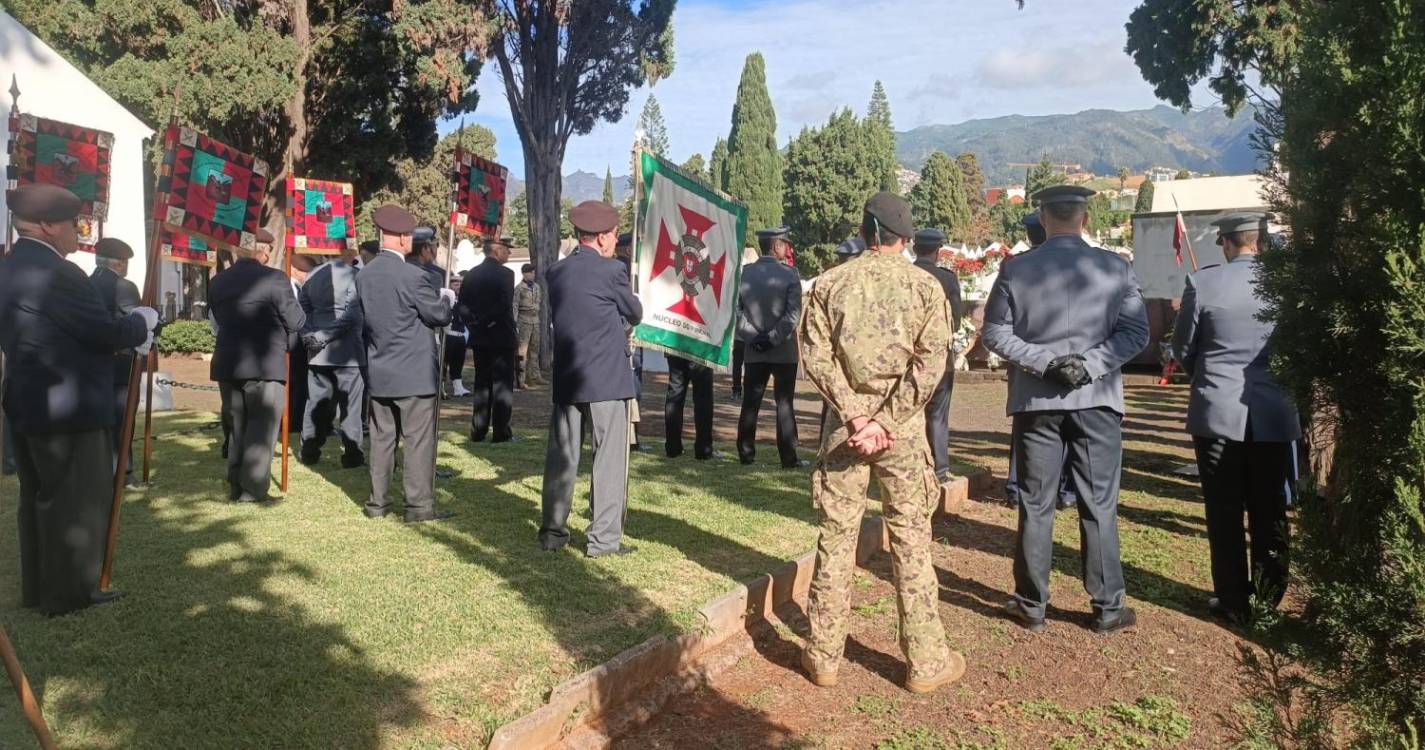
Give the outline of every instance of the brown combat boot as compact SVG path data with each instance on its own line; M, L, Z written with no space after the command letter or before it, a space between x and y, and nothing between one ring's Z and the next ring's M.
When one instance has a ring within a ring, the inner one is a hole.
M821 671L817 669L809 653L804 649L801 656L801 664L803 669L814 684L820 687L834 687L840 682L836 670L826 671Z
M906 682L905 686L910 692L920 694L929 693L939 688L959 680L963 675L966 669L966 661L960 652L952 650L945 668L938 674L922 680L909 677Z

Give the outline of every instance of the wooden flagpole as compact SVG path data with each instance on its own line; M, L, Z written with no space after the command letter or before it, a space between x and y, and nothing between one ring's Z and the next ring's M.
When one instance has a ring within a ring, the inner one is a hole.
M1195 273L1200 270L1197 260L1186 225L1185 219L1183 217L1175 195L1173 195L1173 201L1177 215L1176 220L1182 220L1184 241L1187 245L1189 256L1193 271Z
M441 411L444 399L444 378L446 343L448 328L443 327L440 331L437 355L437 388L433 426L435 434L431 460L431 477L437 477ZM458 206L458 179L459 167L458 160L463 150L463 130L464 124L462 120L457 140L456 157L457 161L452 171L453 178L451 186L451 209L448 218L448 234L447 249L444 270L445 276L443 289L448 289L452 273L455 233L455 224L454 215ZM456 313L457 303L453 302L451 306L452 318Z
M130 462L130 450L118 450L109 523L106 538L105 554L99 585L100 591L107 591L110 587L120 513L124 490L124 478ZM149 222L150 235L144 287L141 304L152 308L156 297L161 243L161 223L151 216ZM130 446L133 439L139 391L139 368L142 360L136 354L131 361L124 416L120 429L119 446ZM181 91L181 82L174 92L174 102L169 127L176 127ZM154 198L156 206L166 202L167 194L156 190ZM163 169L172 169L172 163L160 165L159 184L163 182ZM150 366L149 392L151 405L152 370ZM145 441L145 459L148 459L149 441ZM151 361L157 345L156 340L150 352Z
M292 356L290 351L284 356L285 370L283 415L281 422L281 438L280 489L284 495L288 493L289 481L291 400L292 382ZM286 232L291 230L284 225L283 245L284 273L288 280L290 288L292 273L292 250L286 247ZM286 170L289 184L293 177L293 165L290 151L288 152ZM290 192L285 184L278 188L288 193L287 200L291 200Z
M7 201L3 242L3 254L8 255L12 248L13 215L10 210ZM19 90L16 75L12 73L12 81L9 91L12 101L11 111L7 122L13 124L15 120L19 116L18 103ZM3 464L3 459L5 447L5 432L6 418L3 409L0 409L0 464ZM0 350L0 392L3 392L6 365L4 352ZM7 177L5 184L8 189L11 183ZM9 135L10 141L15 137L12 131ZM9 149L12 154L14 149Z
M58 746L51 735L13 647L4 629L0 626L0 659L3 659L5 669L16 692L23 713L42 750L57 750Z

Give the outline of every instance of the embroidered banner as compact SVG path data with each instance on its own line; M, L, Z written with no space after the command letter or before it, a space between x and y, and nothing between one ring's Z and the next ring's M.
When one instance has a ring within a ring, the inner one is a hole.
M13 142L12 164L17 187L29 184L52 184L66 188L81 199L81 216L98 223L106 220L108 212L113 135L106 132L25 114L11 119Z
M351 184L291 177L288 182L286 218L286 248L314 255L337 255L345 248L356 249L353 189Z
M154 220L220 248L249 249L253 247L268 179L268 165L262 160L221 143L187 127L171 126L166 130L164 138L165 154L157 191L164 201L155 203Z
M455 182L456 204L451 220L457 229L484 237L497 237L504 219L508 171L505 167L483 158L466 152L458 146L455 153Z
M160 255L162 259L174 262L212 267L216 266L217 254L215 249L200 238L163 226L161 230Z

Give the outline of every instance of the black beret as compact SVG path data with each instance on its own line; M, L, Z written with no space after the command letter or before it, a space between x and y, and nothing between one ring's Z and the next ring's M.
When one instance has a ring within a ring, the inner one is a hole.
M132 248L126 243L116 238L108 237L99 240L95 246L95 256L119 260L130 260L134 255Z
M1027 228L1034 228L1042 226L1038 212L1031 212L1024 215L1021 219L1021 224Z
M915 232L909 204L901 197L889 192L880 192L870 198L865 205L865 213L874 218L882 228L889 231L902 238L910 238Z
M859 237L853 237L841 243L835 250L836 255L844 257L852 257L861 255L866 249L865 241Z
M632 233L621 233L617 239L616 245L620 247L629 246L632 244Z
M265 228L258 228L255 238L258 243L269 244L269 245L275 242L275 237L270 231Z
M914 237L913 244L918 247L940 247L944 245L947 239L945 233L938 229L930 228L916 231Z
M789 227L784 226L775 228L761 230L756 233L759 240L783 239L787 237L790 231Z
M77 196L65 188L54 185L35 183L7 191L7 207L20 219L39 222L58 222L72 220L78 217L81 207L81 201Z
M1074 185L1054 185L1042 189L1036 192L1032 197L1039 205L1046 205L1056 203L1074 203L1083 204L1088 202L1088 198L1096 194L1096 191L1086 187Z
M524 263L521 268L521 274L535 271L533 263Z
M412 232L412 238L413 244L433 244L436 233L434 228L426 226L416 226Z
M365 253L373 255L378 254L381 252L379 241L375 240L367 240L359 244L359 251Z
M377 208L373 215L373 221L378 228L390 234L399 235L412 234L416 226L414 217L404 209L393 204L387 204Z
M584 201L570 210L570 220L576 229L587 234L599 234L613 230L617 227L619 219L618 212L610 205L601 201Z

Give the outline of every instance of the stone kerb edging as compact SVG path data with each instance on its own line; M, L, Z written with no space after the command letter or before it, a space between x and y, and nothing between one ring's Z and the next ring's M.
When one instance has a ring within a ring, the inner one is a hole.
M766 621L775 608L791 602L806 601L815 564L815 549L767 574L758 577L700 607L698 631L677 636L657 636L619 654L608 661L555 687L545 705L495 731L488 746L490 750L540 750L560 746L583 749L607 747L609 741L653 716L668 699L702 684L737 660L744 650L718 658L717 649L755 624ZM983 470L956 479L948 486L936 510L938 515L959 512L972 492L988 488L992 477ZM888 534L879 515L863 519L856 554L858 566L888 547Z

